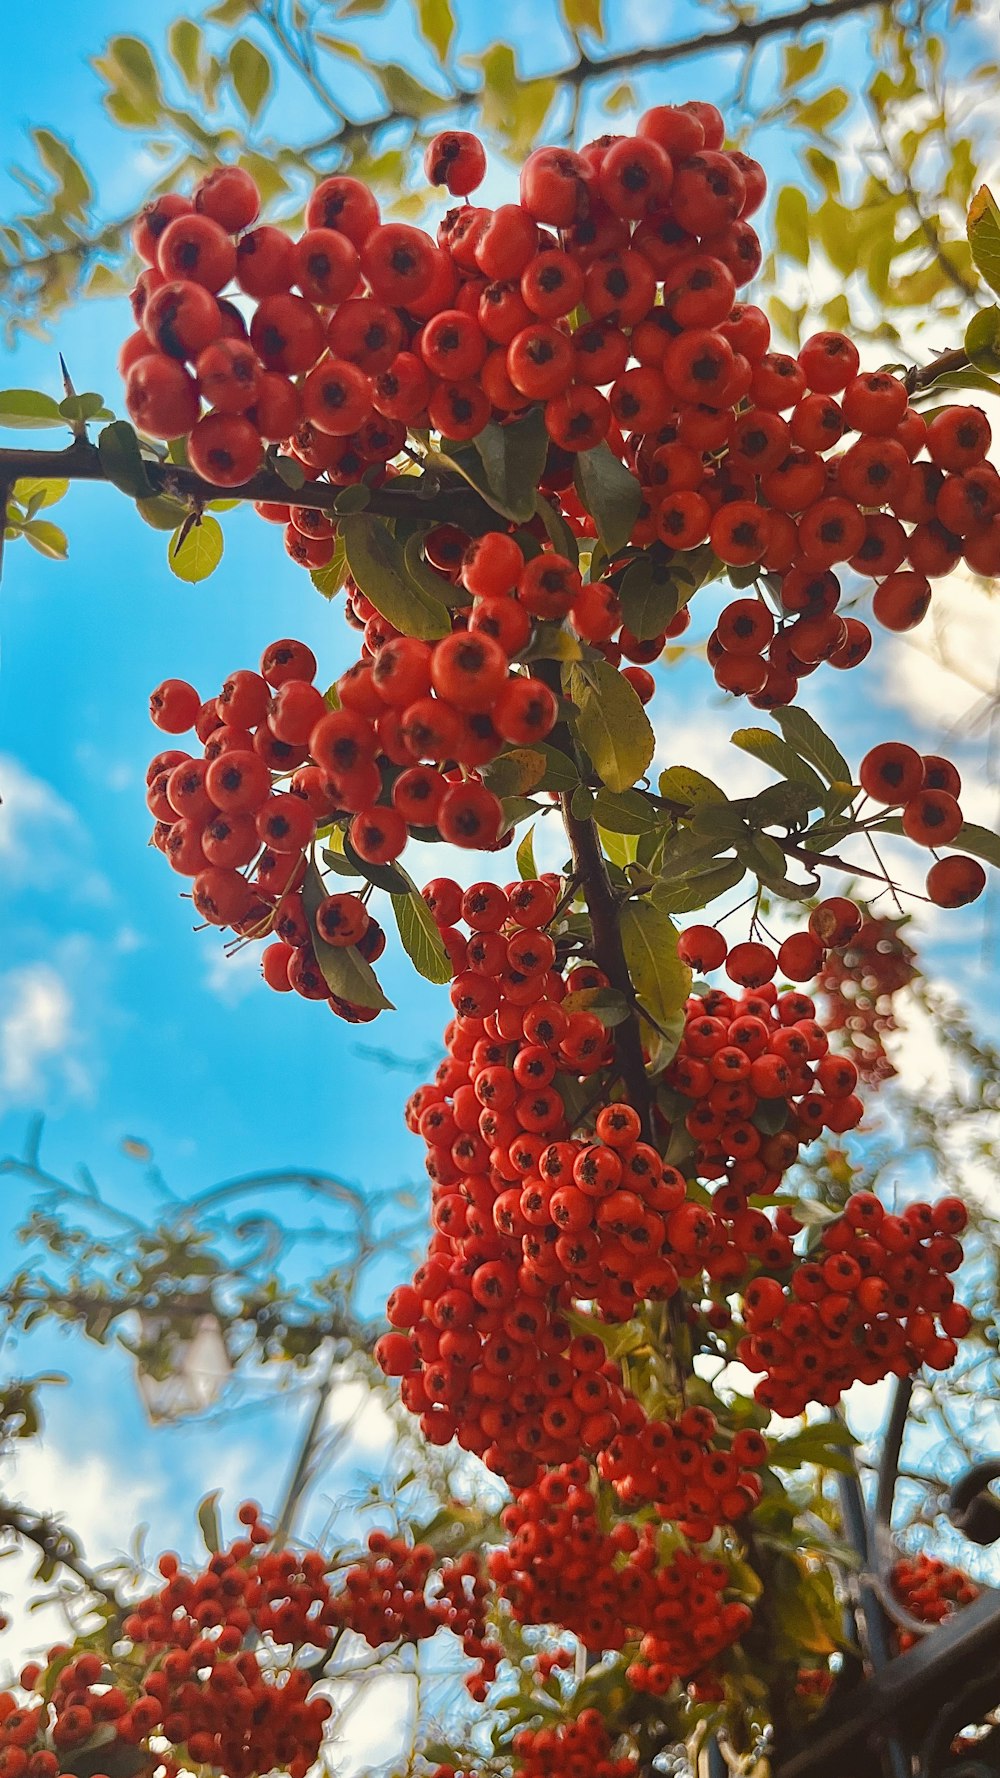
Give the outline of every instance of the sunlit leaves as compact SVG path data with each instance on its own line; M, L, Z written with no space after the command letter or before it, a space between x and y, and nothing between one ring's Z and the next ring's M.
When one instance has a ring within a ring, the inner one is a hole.
M978 311L969 322L964 339L965 350L973 366L984 372L993 373L1000 372L1000 306L991 305Z
M42 429L65 424L58 402L43 392L24 389L11 389L0 392L0 428L19 429Z
M391 901L401 941L410 959L421 976L432 983L442 985L450 981L453 973L452 966L433 915L416 885L406 872L397 867L409 885L407 894L392 894Z
M685 1002L691 986L691 971L677 956L678 930L665 912L648 900L627 901L621 912L620 927L623 949L638 1002L655 1021L650 1042L655 1067L662 1068L672 1058L683 1030Z
M455 30L455 21L450 0L417 0L417 21L421 34L440 61L446 61Z
M786 185L779 192L775 210L775 231L779 248L783 255L803 265L808 265L810 254L810 219L808 202L803 191L798 186Z

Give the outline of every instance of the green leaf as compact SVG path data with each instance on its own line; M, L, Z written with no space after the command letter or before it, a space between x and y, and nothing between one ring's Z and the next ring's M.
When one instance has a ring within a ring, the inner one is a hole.
M90 183L82 166L63 139L49 129L36 128L30 131L40 160L58 182L59 194L56 204L57 210L84 217L93 195Z
M392 894L406 894L409 879L404 871L396 864L373 864L361 858L351 843L346 833L341 833L340 838L344 858L356 874L386 892Z
M560 0L560 7L565 22L570 31L576 32L582 29L588 30L603 41L604 31L602 12L602 0Z
M807 45L793 43L786 46L783 53L783 66L782 91L787 92L815 73L824 57L827 43L821 38L818 42Z
M452 623L447 607L416 586L407 573L404 552L383 521L361 514L345 516L338 525L350 571L359 587L381 614L400 632L426 640L435 640L451 633Z
M824 787L818 775L789 742L766 729L754 727L735 731L731 737L732 743L785 777L805 785L816 799L814 806L822 806L825 793Z
M249 38L238 38L230 47L228 59L230 78L238 100L251 121L255 119L268 98L272 83L272 69L268 58Z
M452 980L453 967L430 910L416 885L406 872L400 871L407 879L409 886L406 895L396 894L391 895L392 907L403 946L418 972L425 979L437 985L444 985Z
M661 798L687 808L696 808L705 804L726 804L728 800L724 792L709 778L694 768L681 765L669 767L660 774L658 787Z
M547 457L548 439L541 408L535 406L523 418L504 425L490 421L467 448L442 441L442 454L496 511L520 524L527 524L535 515L537 486Z
M655 737L644 708L633 686L609 663L599 660L585 664L569 663L564 670L566 693L577 707L577 733L603 783L611 790L620 792L630 788L647 770L655 750Z
M540 749L515 748L501 753L481 768L480 773L483 780L495 795L502 798L526 793L540 785L546 773L546 758Z
M769 786L752 798L746 800L743 805L746 820L754 827L783 826L804 826L811 809L823 805L823 793L818 794L800 779L785 779Z
M169 496L155 495L151 497L136 499L136 509L142 519L154 530L174 533L189 515L189 510L183 503Z
M420 33L432 49L440 62L446 61L455 29L455 21L449 0L417 0L417 20Z
M350 1004L378 1010L394 1010L384 994L371 967L354 947L333 947L321 938L315 927L316 911L328 893L315 863L309 862L302 888L303 903L318 964L331 991Z
M517 660L526 663L538 659L550 659L565 662L582 660L584 651L578 639L567 630L556 624L536 624L530 643L518 653Z
M600 537L609 552L622 548L628 541L642 505L642 488L637 480L605 442L591 449L577 454L574 471L574 481L581 500L596 522Z
M663 824L663 817L641 792L629 790L621 793L615 793L603 788L598 792L594 807L594 818L603 829L616 833L631 835L657 831Z
M794 120L798 126L818 135L824 134L832 123L847 109L850 103L850 97L844 89L839 87L828 90L807 104L798 106L794 114Z
M334 541L334 550L330 561L324 568L309 570L312 583L325 599L331 600L342 587L347 577L348 571L346 551L342 535L339 532Z
M270 457L270 462L275 472L287 486L296 491L302 488L305 482L305 471L301 463L297 459L274 452Z
M967 231L970 248L975 265L991 289L1000 294L1000 209L989 187L982 184L974 196L968 212Z
M94 63L128 99L139 114L155 116L162 102L160 82L155 62L147 45L136 37L121 35L110 39L104 57Z
M224 549L224 541L222 529L217 520L206 514L183 536L183 525L174 533L168 546L168 566L177 577L190 584L196 584L209 577L221 561Z
M546 763L545 776L535 788L559 792L567 791L572 792L580 784L580 774L576 765L568 756L545 742L531 750L544 756Z
M108 480L125 493L138 500L152 496L154 492L134 429L127 421L118 420L104 427L98 435L97 444L102 469Z
M197 1520L206 1548L210 1554L218 1554L221 1548L221 1529L217 1503L222 1492L219 1488L205 1495L200 1502L197 1509Z
M68 541L66 535L62 529L49 520L33 519L24 523L20 528L21 533L40 554L51 559L66 559L68 552Z
M644 1041L651 1052L650 1067L658 1071L665 1067L675 1053L684 1029L685 1003L691 987L692 972L679 958L677 952L678 930L665 912L650 901L626 901L620 912L619 929L626 960L637 999L667 1035L659 1035L647 1023L644 1027Z
M24 508L28 509L28 515L32 517L38 511L52 506L65 497L70 485L68 480L61 479L22 478L15 482L12 492L14 499Z
M541 519L554 550L577 566L579 558L579 546L574 534L560 512L556 510L549 499L539 491L536 491L535 504L535 511Z
M607 987L574 991L560 1003L568 1014L578 1011L591 1011L610 1029L629 1018L631 1009L628 999L621 991Z
M775 230L779 248L784 255L802 265L808 265L810 254L809 204L804 192L796 186L784 186L779 193L775 209Z
M648 640L661 635L680 607L680 588L669 563L658 559L650 552L643 550L627 567L619 589L623 620L627 628L640 640Z
M1000 869L1000 836L988 829L974 823L965 823L950 844L950 849L966 851L995 867Z
M687 913L703 909L741 882L746 874L746 866L741 858L725 860L713 868L679 877L661 879L651 893L651 898L656 906L671 914Z
M519 875L522 880L535 880L538 875L533 846L534 827L530 827L522 837L517 847L515 860Z
M254 8L254 0L218 0L217 4L209 8L205 14L205 19L225 25L239 24Z
M1000 306L991 305L978 311L971 319L966 329L964 341L965 349L974 367L981 371L994 374L1000 371Z
M178 18L170 25L168 33L168 50L188 86L197 90L201 81L203 39L201 29L192 19Z
M832 784L850 784L852 780L849 766L833 742L806 711L793 705L775 709L774 716L786 740L798 755L813 765Z
M539 810L538 803L527 797L519 795L509 795L500 798L503 812L503 825L501 831L505 832L523 820L537 814Z
M65 397L59 404L60 415L72 423L86 422L97 418L111 420L115 417L105 406L103 397L95 392L88 391Z
M42 429L65 424L58 404L52 397L42 392L24 389L11 389L0 392L0 427L11 429Z
M793 1471L807 1462L846 1474L855 1474L855 1465L852 1453L858 1442L841 1420L831 1420L812 1423L789 1437L770 1442L768 1460L771 1467Z

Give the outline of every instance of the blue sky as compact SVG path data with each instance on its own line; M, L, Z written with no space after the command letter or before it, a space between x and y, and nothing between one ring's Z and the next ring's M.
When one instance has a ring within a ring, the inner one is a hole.
M226 556L217 575L193 589L168 574L164 543L111 488L75 487L55 515L70 534L69 564L47 562L20 543L8 546L0 611L0 789L0 1155L18 1150L31 1113L46 1113L46 1164L62 1176L84 1159L113 1197L142 1197L136 1167L119 1150L126 1135L148 1142L165 1176L185 1195L228 1176L290 1164L317 1165L372 1188L399 1187L419 1176L420 1151L401 1123L402 1101L420 1074L364 1054L365 1044L384 1045L405 1060L429 1054L448 1015L447 992L418 981L392 942L380 972L399 1010L358 1035L299 998L267 993L251 969L225 964L216 935L193 932L177 879L147 845L144 764L159 742L146 714L149 689L168 674L192 679L208 696L234 667L254 664L273 635L300 635L317 651L327 681L354 658L353 634L284 555L280 538L248 512L225 514ZM74 1396L54 1400L48 1481L54 1506L79 1467L128 1450L126 1485L113 1514L103 1513L106 1473L89 1469L99 1539L131 1512L165 1514L175 1532L204 1485L254 1471L256 1490L268 1498L282 1475L285 1445L246 1431L181 1428L150 1441L121 1358L81 1373ZM109 215L141 202L146 175L138 139L124 137L103 118L88 57L112 31L136 29L138 10L124 0L52 1L46 7L18 8L5 26L5 90L21 96L0 119L0 164L23 156L25 127L50 121L88 158ZM876 740L894 736L937 751L973 694L907 643L882 638L874 658L847 680L826 670L808 682L811 707L855 761ZM705 666L695 660L663 674L655 708L663 765L684 761L714 774L736 794L767 782L767 773L728 747L728 733L753 717L714 692ZM121 406L114 356L131 323L124 302L100 302L63 315L48 340L26 339L2 360L0 382L57 390L56 349L63 351L78 387L101 389L112 407ZM990 910L980 919L938 916L928 923L927 967L975 994ZM543 67L555 41L529 0L512 0L503 19L529 73ZM948 607L964 660L983 660L997 631L988 603L972 593ZM995 825L997 812L980 733L951 749L970 777L969 817ZM647 96L678 98L717 89L717 72L705 63L644 84ZM663 13L631 2L613 9L614 38L653 39ZM274 125L309 134L315 122L297 90L281 87ZM489 42L494 9L459 1L465 47ZM375 54L401 54L399 8L364 29ZM153 42L176 11L174 0L144 0L140 30ZM39 1339L20 1362L79 1367L80 1355ZM852 22L838 36L836 61L847 70L865 29ZM420 882L437 869L416 848L406 863ZM670 11L672 32L704 13L690 4ZM787 173L787 146L770 142L769 170ZM513 175L500 169L489 195L513 196ZM17 187L0 174L0 212L17 200ZM17 1220L25 1199L6 1195L3 1227ZM695 633L706 635L720 600L712 593ZM980 1012L996 1034L996 1008L979 995ZM170 1464L173 1482L166 1490L157 1467Z

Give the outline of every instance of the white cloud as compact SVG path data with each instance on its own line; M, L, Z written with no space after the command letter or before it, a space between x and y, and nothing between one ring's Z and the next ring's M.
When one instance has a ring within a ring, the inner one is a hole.
M207 936L208 949L204 980L208 989L227 1005L234 1005L242 1001L259 986L261 948L255 944L249 944L228 955L222 946L218 932Z
M63 976L48 962L36 962L13 969L0 978L0 1083L15 1100L30 1100L37 1095L54 1064L74 1097L86 1092L89 1082L87 1072L75 1052L77 1038L73 999Z
M112 890L105 875L87 863L88 835L76 811L44 780L34 775L14 756L3 753L0 757L0 865L7 888L44 885L48 889L68 889L73 901L104 905L111 899Z

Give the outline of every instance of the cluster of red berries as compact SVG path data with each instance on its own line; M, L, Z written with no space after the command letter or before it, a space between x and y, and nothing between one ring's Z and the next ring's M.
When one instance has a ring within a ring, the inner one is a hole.
M951 845L963 826L963 815L958 799L961 792L961 777L956 767L947 759L938 755L922 756L905 742L885 742L872 749L861 762L858 779L865 793L879 804L902 807L900 821L903 833L916 844L929 848ZM936 861L927 874L926 892L932 902L947 909L963 906L977 899L985 887L986 875L982 865L974 858L957 853Z
M550 1470L537 1485L520 1491L501 1516L509 1542L489 1555L489 1573L520 1623L558 1623L577 1635L586 1648L596 1651L623 1648L640 1637L641 1689L665 1692L676 1678L690 1678L745 1629L751 1614L741 1605L736 1609L722 1597L733 1581L727 1565L679 1551L665 1561L659 1556L656 1526L620 1521L604 1531L586 1460L581 1457Z
M188 457L202 475L227 486L247 481L261 461L263 440L283 440L309 473L347 483L398 455L409 426L468 440L491 420L542 402L549 436L564 453L590 448L620 428L655 433L677 403L730 405L740 395L737 356L727 342L729 375L705 370L706 310L721 284L727 314L737 287L761 266L760 244L747 219L766 193L763 171L749 156L723 152L724 122L714 106L696 103L647 111L634 138L601 138L580 152L546 147L532 153L521 170L520 202L491 209L464 203L444 216L435 239L409 224L382 222L375 197L360 181L343 175L323 180L306 202L306 233L296 242L274 227L254 227L261 201L253 180L238 168L221 168L201 182L190 199L171 193L146 206L134 229L134 244L147 265L132 297L138 328L121 350L129 410L137 425L159 437L189 436ZM450 131L430 144L431 164L457 196L454 167L474 161L483 177L486 159L475 137ZM238 305L219 294L230 285L257 304L248 328ZM709 266L709 288L680 268ZM574 327L572 316L582 305L589 320Z
M787 1285L760 1274L742 1290L742 1317L746 1332L737 1347L737 1356L751 1370L767 1373L754 1390L758 1401L789 1418L803 1412L809 1401L833 1406L854 1382L874 1383L889 1375L907 1376L922 1365L943 1370L954 1362L957 1344L971 1326L970 1312L955 1299L951 1277L964 1257L958 1236L966 1226L967 1212L961 1200L950 1195L935 1203L913 1202L902 1215L890 1214L872 1193L858 1192L849 1199L844 1214L824 1227L821 1239L796 1266Z
M229 676L217 697L202 703L194 686L168 679L151 694L151 718L164 731L178 735L193 726L204 750L200 759L176 748L157 753L147 771L147 804L155 818L152 840L179 873L193 878L192 899L201 918L246 938L278 937L263 955L263 973L270 987L348 1006L331 994L319 965L300 893L307 852L319 828L344 823L350 845L362 863L385 866L399 857L412 830L467 847L493 847L499 842L503 815L501 802L474 774L508 740L541 739L556 719L556 700L546 685L526 675L511 675L504 647L484 632L457 631L433 645L392 632L380 637L334 687L335 709L314 684L316 658L303 643L283 638L265 649L259 673L241 669ZM333 946L356 946L369 963L384 949L384 935L358 895L332 894L316 910L317 936Z
M746 1259L755 1252L770 1265L788 1264L784 1243L773 1249L769 1244L781 1235L760 1213L746 1210L749 1194L775 1191L803 1145L827 1129L841 1133L856 1127L865 1109L855 1092L857 1069L851 1058L830 1054L827 1034L817 1021L815 1003L801 991L779 992L772 981L735 998L719 988L688 999L683 1033L675 1056L664 1073L659 1101L665 1136L686 1137L692 1171L706 1179L726 1179L728 1184L711 1208L688 1203L671 1223L672 1245L692 1263L680 1267L685 1277L705 1268L716 1280L744 1276ZM729 1257L717 1246L719 1217L733 1222Z
M63 1649L50 1650L49 1664L59 1663L53 1685L48 1683L48 1670L32 1665L20 1675L25 1689L42 1694L42 1702L11 1709L8 1693L0 1710L0 1766L5 1778L55 1778L61 1760L72 1764L91 1745L112 1761L116 1742L135 1747L153 1737L174 1750L150 1753L154 1766L169 1778L190 1764L210 1767L236 1778L285 1767L293 1778L304 1778L315 1759L332 1706L325 1697L310 1697L314 1677L293 1661L297 1652L328 1648L336 1618L322 1554L269 1549L271 1533L250 1503L239 1510L247 1534L210 1559L202 1574L186 1575L173 1555L160 1558L163 1587L138 1602L122 1627L132 1647L127 1670L116 1660L115 1672L135 1669L136 1681L128 1694L111 1677L100 1655L88 1651L62 1666ZM263 1637L273 1654L261 1661L253 1648ZM287 1658L272 1658L280 1647Z
M621 1505L633 1509L653 1504L660 1518L675 1524L689 1542L706 1542L720 1523L739 1521L759 1503L763 1489L758 1471L767 1460L768 1446L759 1432L747 1427L736 1432L727 1445L722 1442L716 1417L704 1406L689 1406L677 1420L645 1420L641 1426L626 1423L596 1459L597 1474L612 1486Z
M597 1709L587 1707L575 1717L549 1727L537 1728L525 1727L516 1731L511 1744L520 1778L637 1778L640 1763L632 1754L612 1758L612 1740L603 1717ZM478 1778L473 1770L460 1770L451 1764L439 1764L431 1770L430 1778Z
M346 1569L344 1587L335 1604L336 1621L365 1639L373 1649L398 1642L415 1642L433 1637L440 1628L446 1628L461 1640L464 1655L478 1664L464 1684L474 1700L482 1701L502 1659L502 1650L490 1634L484 1613L488 1586L481 1575L479 1557L473 1552L439 1562L431 1545L411 1543L377 1530L369 1535L366 1557Z
M858 1069L860 1079L874 1087L897 1073L884 1045L884 1036L897 1028L894 1009L895 997L917 977L916 954L901 933L902 919L886 916L875 916L867 912L856 935L842 948L827 955L816 983L821 1021L827 1031L838 1037Z
M985 459L992 439L985 415L970 406L945 409L928 423L908 405L905 382L888 371L860 373L857 349L840 333L817 334L807 341L796 358L768 351L768 327L761 311L747 307L717 330L730 341L735 326L747 371L736 407L650 451L648 439L643 446L652 479L650 519L655 534L683 549L706 540L724 563L741 571L759 565L775 577L775 610L761 597L742 597L727 605L708 643L708 656L719 685L765 709L792 702L800 680L824 662L844 670L859 664L871 650L871 630L859 617L841 614L839 564L877 581L871 613L889 631L906 631L920 623L929 608L932 578L950 573L963 557L973 566L989 560L990 575L1000 567L1000 476ZM859 435L847 449L826 457L850 431ZM697 455L713 447L726 453L719 463Z
M902 1556L894 1563L890 1576L893 1591L910 1615L929 1626L944 1621L957 1610L971 1603L980 1596L980 1588L968 1575L945 1561L926 1553L921 1552L911 1556ZM915 1632L901 1628L896 1633L901 1651L912 1647L919 1638Z

